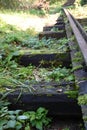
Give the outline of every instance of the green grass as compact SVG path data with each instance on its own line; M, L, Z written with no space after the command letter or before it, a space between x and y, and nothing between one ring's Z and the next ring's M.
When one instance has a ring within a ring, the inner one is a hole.
M50 7L49 14L53 14L58 13L61 11L63 5L66 1L67 0L63 0L59 1L57 0L55 1L51 2L53 3L49 2L51 3Z

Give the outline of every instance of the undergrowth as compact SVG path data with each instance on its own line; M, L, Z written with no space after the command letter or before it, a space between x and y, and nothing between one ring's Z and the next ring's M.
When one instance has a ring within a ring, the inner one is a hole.
M33 127L39 130L43 130L45 126L48 127L50 122L51 122L51 118L47 117L48 116L47 113L48 115L48 110L43 107L39 107L36 111L24 111L19 109L17 110L9 110L8 107L10 104L8 101L4 100L1 99L3 99L3 95L0 100L0 130L23 130L21 129L26 130L31 130L31 127Z

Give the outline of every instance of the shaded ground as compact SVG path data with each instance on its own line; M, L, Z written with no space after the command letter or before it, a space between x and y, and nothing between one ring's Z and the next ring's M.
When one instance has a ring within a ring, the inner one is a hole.
M43 128L43 130L85 130L85 128L84 128L82 120L77 119L79 118L74 119L76 118L72 119L67 118L65 119L64 117L64 120L62 116L62 119L57 117L53 117L55 118L52 118L52 122L50 124L49 128ZM36 128L32 128L31 130L38 130Z
M44 129L47 130L82 130L83 129L84 130L83 125L81 120L75 119L66 119L68 118L64 119L54 118L53 122L52 123L50 128Z

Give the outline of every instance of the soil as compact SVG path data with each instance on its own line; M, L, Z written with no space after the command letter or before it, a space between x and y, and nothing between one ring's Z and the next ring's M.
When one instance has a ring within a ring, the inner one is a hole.
M57 116L56 118L52 118L54 119L52 123L51 122L51 127L50 128L46 128L43 130L81 130L83 126L82 125L82 120L74 119L70 119L64 118L66 119L59 119Z
M0 16L3 20L4 21L8 24L16 26L21 29L25 31L26 29L30 28L34 28L35 30L35 31L39 32L43 31L43 27L46 26L54 25L55 24L57 19L59 15L58 13L55 14L47 15L43 17L34 16L30 15L24 15L12 14L14 15L8 14L0 14Z

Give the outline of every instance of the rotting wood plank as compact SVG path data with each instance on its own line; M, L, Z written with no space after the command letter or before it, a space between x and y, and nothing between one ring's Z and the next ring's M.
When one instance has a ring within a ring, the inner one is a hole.
M65 9L64 10L64 11L69 21L71 27L74 33L79 46L84 58L84 59L87 67L87 42L84 38L82 34L77 26L74 21L76 21L72 19L70 12Z

